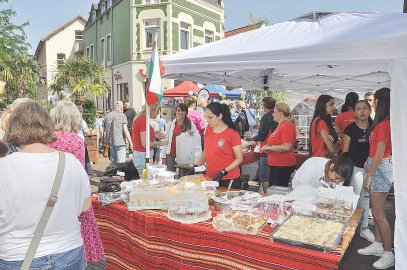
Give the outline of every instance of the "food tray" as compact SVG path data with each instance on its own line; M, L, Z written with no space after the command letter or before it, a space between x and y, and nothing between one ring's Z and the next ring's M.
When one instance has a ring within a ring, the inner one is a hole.
M272 232L270 236L272 240L286 244L307 248L320 251L327 251L336 249L341 241L344 233L348 226L347 221L336 221L301 215L293 214L284 221L276 230ZM317 226L319 224L334 225L336 229L332 229L330 235L326 234L330 231L326 229L330 227ZM279 236L284 233L288 234L291 239ZM307 231L306 223L310 224L309 228L313 230ZM319 239L323 243L316 243ZM289 226L291 226L291 230L290 232Z
M217 215L219 216L214 217L212 222L212 226L217 230L223 232L233 232L248 235L257 235L259 231L261 231L267 223L267 219L262 219L259 215L257 224L249 224L246 226L236 223L237 219L233 218L228 218L221 213ZM257 215L254 213L244 213L244 211L232 211L225 209L224 211L228 211L227 215L239 215L239 213L243 215ZM252 220L250 218L245 220Z

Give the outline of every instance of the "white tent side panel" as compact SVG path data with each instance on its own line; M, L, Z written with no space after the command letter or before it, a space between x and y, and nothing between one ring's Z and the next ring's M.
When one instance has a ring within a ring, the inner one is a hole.
M392 78L391 87L391 126L393 150L393 172L394 180L395 200L396 220L394 236L394 241L396 260L396 269L406 269L407 265L407 258L406 254L407 248L407 181L406 177L407 159L407 120L406 122L407 112L407 59L403 59L401 60L396 60L389 70Z

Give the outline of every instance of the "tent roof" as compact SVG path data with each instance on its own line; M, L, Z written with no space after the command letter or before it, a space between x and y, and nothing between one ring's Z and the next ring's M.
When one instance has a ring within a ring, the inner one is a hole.
M165 77L174 79L191 80L202 83L210 83L240 87L247 89L262 89L265 83L274 89L299 90L321 90L335 89L345 91L349 89L374 89L390 85L390 77L388 73L388 65L395 59L407 58L407 14L398 13L314 13L292 20L236 35L216 42L203 45L175 54L164 56L161 59L165 67Z
M189 96L189 91L191 91L195 93L198 93L200 89L196 84L191 81L184 81L177 86L171 89L164 91L164 96L167 97L174 97Z

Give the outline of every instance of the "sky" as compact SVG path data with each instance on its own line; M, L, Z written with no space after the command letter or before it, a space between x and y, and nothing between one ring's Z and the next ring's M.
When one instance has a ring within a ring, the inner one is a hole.
M225 25L226 31L241 27L248 24L249 12L256 18L265 17L273 24L298 17L312 11L357 12L369 12L373 11L386 12L397 12L401 13L403 9L403 0L225 0ZM35 1L29 0L8 0L8 3L0 3L0 9L11 7L18 13L13 19L13 23L20 24L27 21L31 24L24 29L28 37L28 41L32 46L29 52L33 54L40 40L66 22L78 15L83 15L87 20L92 2L98 2L98 0L39 0Z

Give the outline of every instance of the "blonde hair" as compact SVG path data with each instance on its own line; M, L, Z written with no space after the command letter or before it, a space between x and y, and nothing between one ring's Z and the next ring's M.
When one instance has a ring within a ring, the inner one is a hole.
M241 100L237 100L236 103L237 106L242 109L246 109L246 105L245 101Z
M289 106L285 103L278 103L275 105L275 109L283 114L287 121L291 122L292 123L296 126L295 118L294 117Z
M11 113L8 127L6 131L5 140L9 143L16 146L29 145L35 143L49 144L55 141L54 136L53 138L54 126L52 120L49 114L45 109L35 102L30 101L22 103L15 107L13 112Z
M55 110L52 111L51 117L55 125L55 130L72 132L77 134L81 129L82 118L79 110L75 104L69 101L61 101L56 105Z
M150 106L150 112L153 111L154 111L158 113L158 112L160 108L160 102L156 102L156 103ZM143 104L142 109L134 118L133 121L134 121L140 117L141 115L145 115L146 111L146 105L144 105Z

